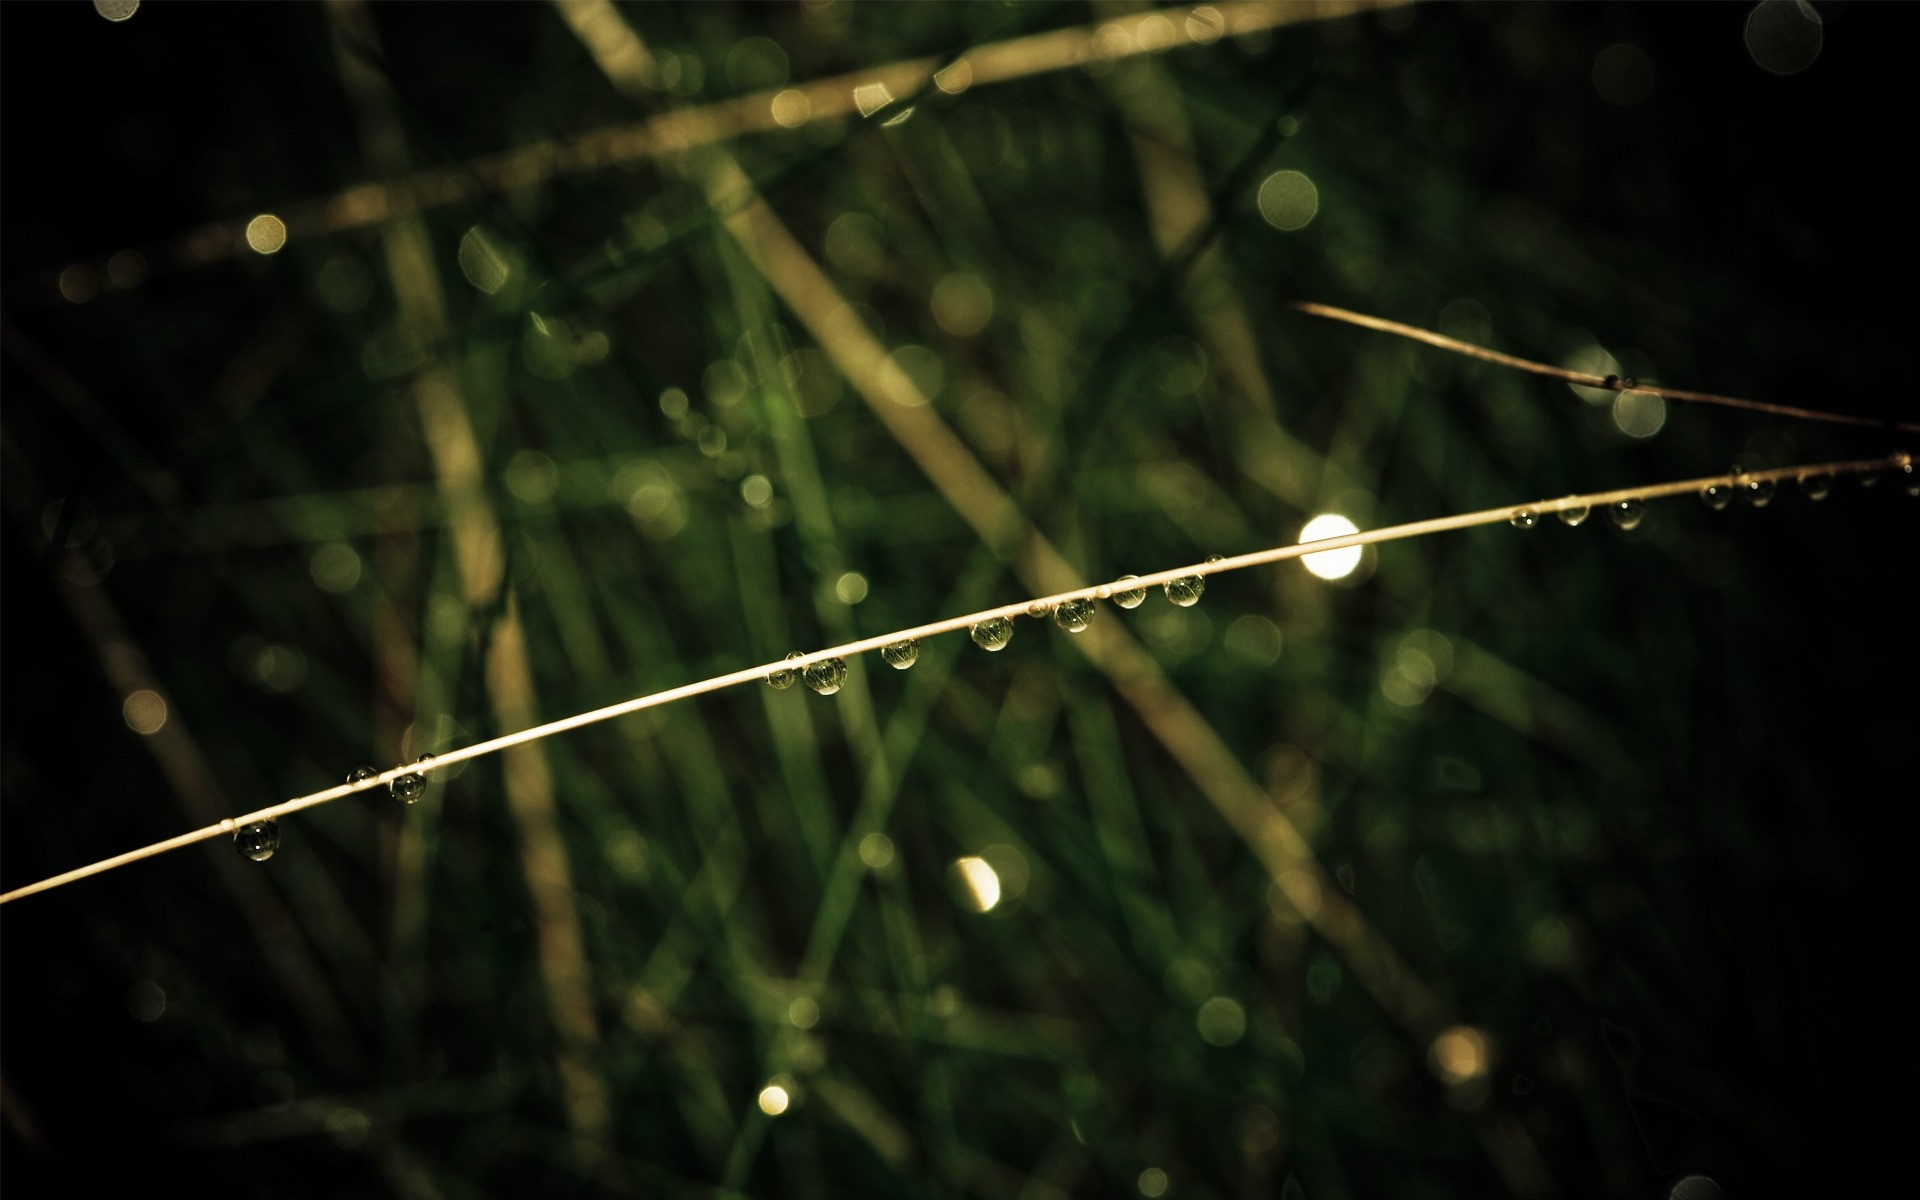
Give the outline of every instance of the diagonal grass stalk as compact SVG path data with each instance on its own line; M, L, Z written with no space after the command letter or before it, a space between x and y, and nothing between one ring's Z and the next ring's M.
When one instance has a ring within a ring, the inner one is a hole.
M963 631L984 621L1050 614L1057 606L1074 601L1105 600L1115 593L1296 559L1329 551L1387 543L1572 510L1596 510L1624 501L1642 501L1694 494L1729 482L1724 474L1628 488L1571 495L1423 520L1208 560L1006 604L760 664L620 702L436 754L431 761L399 765L357 781L310 793L0 894L2 905L180 848L233 833L251 822L267 821L389 784L404 776L421 775L619 717L741 685L762 682L774 671L801 672L816 663L879 650L890 644ZM1788 482L1812 476L1866 475L1887 470L1912 471L1912 457L1903 451L1876 458L1843 460L1741 472L1741 483Z

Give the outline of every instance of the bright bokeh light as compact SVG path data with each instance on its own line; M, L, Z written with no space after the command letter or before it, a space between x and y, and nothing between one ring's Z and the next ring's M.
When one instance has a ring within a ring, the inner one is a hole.
M1749 12L1744 28L1744 41L1754 62L1766 71L1778 75L1790 75L1806 70L1820 54L1824 39L1822 18L1806 0L1765 0Z
M287 242L287 230L280 218L271 214L262 214L252 219L246 227L245 236L248 246L257 253L271 255L282 249Z
M787 1089L777 1084L769 1084L761 1090L758 1096L758 1105L763 1112L770 1116L778 1116L786 1112L792 1100Z
M970 856L956 860L955 867L974 907L982 913L992 910L999 904L1002 894L999 876L985 858Z
M168 718L167 705L163 698L152 690L140 689L129 694L123 703L123 717L130 730L143 735L154 734L164 727Z
M117 23L126 21L135 15L140 6L140 0L94 0L94 6L98 14L108 21Z
M1306 569L1317 577L1328 580L1342 579L1354 572L1362 560L1363 548L1356 546L1336 550L1304 555L1301 560ZM1302 528L1299 541L1304 543L1358 533L1358 527L1346 517L1338 514L1323 514L1313 518Z
M1483 1077L1488 1070L1489 1051L1485 1035L1473 1027L1461 1025L1447 1029L1436 1038L1429 1051L1429 1063L1435 1075L1448 1084L1464 1084Z
M1318 189L1310 178L1300 171L1288 169L1274 172L1262 182L1257 195L1257 205L1264 219L1277 230L1292 232L1305 228L1316 216L1319 205Z

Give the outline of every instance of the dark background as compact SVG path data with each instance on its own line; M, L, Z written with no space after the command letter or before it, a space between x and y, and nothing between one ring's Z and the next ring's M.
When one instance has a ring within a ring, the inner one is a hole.
M214 1195L710 1194L1137 1194L1143 1168L1165 1169L1174 1195L1467 1196L1503 1191L1481 1131L1525 1131L1558 1195L1658 1196L1692 1170L1737 1196L1836 1190L1900 1161L1911 1072L1913 771L1912 500L1845 480L1819 505L1788 487L1764 510L1660 501L1639 531L1491 528L1381 547L1366 582L1325 587L1289 565L1214 580L1196 618L1120 612L1237 757L1290 811L1387 941L1496 1048L1483 1090L1453 1092L1319 939L1288 923L1259 864L1101 676L1035 621L999 656L943 644L905 677L866 664L840 698L726 692L651 721L546 742L588 961L611 1140L586 1157L570 1125L517 838L497 760L478 761L414 808L350 800L283 822L284 850L236 876L212 842L7 907L0 921L4 1177L11 1189L178 1182ZM1741 41L1748 5L1448 6L1338 19L1089 72L1075 68L923 101L906 124L743 136L733 147L782 217L898 344L926 344L948 366L936 407L1089 578L1290 542L1311 513L1339 507L1367 526L1727 469L1887 453L1884 437L1682 406L1642 442L1562 387L1291 313L1302 297L1433 328L1471 296L1503 351L1559 363L1584 337L1672 385L1908 421L1913 220L1900 163L1918 16L1909 5L1822 5L1824 48L1803 74L1765 73ZM207 823L126 722L106 664L138 647L225 816L496 731L481 668L502 609L463 601L408 389L421 362L390 350L397 311L379 229L297 238L282 252L165 270L165 247L202 224L279 210L369 178L322 7L151 3L120 25L75 2L0 9L6 326L0 878L8 888ZM817 645L1028 596L848 390L803 423L775 382L728 409L709 372L770 320L809 345L678 176L648 164L572 175L425 214L452 332L426 353L466 381L545 720ZM414 164L441 165L651 111L614 91L547 5L385 5L372 14ZM1305 506L1252 483L1239 401L1216 363L1186 392L1165 380L1210 321L1154 250L1119 89L1147 69L1184 105L1233 282L1273 388L1272 420L1319 464ZM1083 5L847 6L625 7L646 42L704 63L699 103L751 90L727 64L742 37L780 42L794 81L1096 19ZM786 1015L825 886L814 846L845 847L874 759L856 706L925 714L891 749L893 862L864 880L809 1031ZM966 910L946 868L987 846L1014 847L1029 889L987 915ZM1450 638L1457 672L1410 709L1382 693L1409 631ZM1253 202L1260 178L1288 167L1316 180L1320 214L1298 234L1270 229ZM941 330L927 297L954 270L987 281L995 315L972 339ZM621 464L672 479L684 524L649 527L606 490ZM147 278L70 304L54 278L131 246L148 251ZM514 284L489 297L463 282L456 254L475 225L517 255ZM1596 93L1594 57L1625 41L1652 62L1652 88L1625 107ZM604 358L542 369L529 311L607 339ZM844 212L875 216L881 266L833 258L829 225ZM1216 994L1243 1007L1247 1032L1224 1048L1195 1036L1195 1007ZM380 638L422 646L440 690L384 676ZM353 546L361 581L338 595L314 585L320 545ZM774 1068L794 1079L795 1107L768 1123L753 1101ZM266 965L272 943L314 963L324 1001ZM771 477L779 501L756 515L737 489L744 472ZM731 459L697 449L700 423L727 430ZM665 387L691 395L693 426L659 408ZM843 570L871 583L860 604L833 598Z

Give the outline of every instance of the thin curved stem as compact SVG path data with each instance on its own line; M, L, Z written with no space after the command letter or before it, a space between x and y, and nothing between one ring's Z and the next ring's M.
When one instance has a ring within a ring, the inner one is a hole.
M1540 515L1574 509L1597 509L1625 500L1647 500L1694 493L1730 481L1725 474L1644 486L1538 500L1276 547L1092 585L944 619L747 668L627 700L438 754L431 761L400 765L364 780L316 791L0 894L2 905L182 847L233 833L248 823L274 819L391 783L402 776L425 774L579 728L743 684L762 682L773 671L800 671L818 662L875 651L894 643L960 631L987 620L1049 613L1059 604L1077 600L1107 600L1116 592L1150 587L1193 576L1207 576L1333 551L1506 522L1528 513ZM1817 475L1840 476L1911 467L1911 455L1901 452L1877 458L1819 463L1739 473L1741 482L1777 482Z
M1631 390L1681 402L1715 405L1795 419L1906 432L1920 432L1920 424L1809 409L1625 380L1621 377L1574 371L1502 353L1417 327L1311 301L1291 301L1288 306L1300 312L1414 340L1455 353L1538 375L1592 388L1615 391Z

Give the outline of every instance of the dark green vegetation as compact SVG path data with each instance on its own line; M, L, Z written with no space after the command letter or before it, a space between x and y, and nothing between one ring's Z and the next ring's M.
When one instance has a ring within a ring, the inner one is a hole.
M376 794L289 819L263 865L211 842L4 909L4 1172L10 1191L111 1181L192 1185L207 1195L1126 1195L1221 1196L1482 1197L1534 1179L1551 1195L1653 1197L1696 1168L1737 1196L1838 1188L1908 1136L1865 1095L1914 1059L1891 981L1907 949L1915 713L1910 628L1914 502L1844 481L1818 505L1787 488L1764 510L1660 501L1639 528L1492 528L1381 547L1361 583L1325 585L1296 566L1214 578L1195 608L1101 606L1087 641L1126 628L1450 1014L1489 1039L1488 1075L1450 1090L1428 1052L1285 901L1179 752L1059 629L1026 619L997 655L942 637L905 673L857 658L839 695L742 688L471 764L409 808ZM1013 531L989 545L842 376L707 204L703 155L560 173L518 189L175 270L160 248L208 222L284 212L408 164L464 172L475 157L690 104L1096 20L1082 5L629 6L621 10L688 92L621 95L551 6L376 7L377 47L335 52L342 17L312 6L152 4L114 25L83 4L4 7L4 886L11 887L425 752L822 645L1025 597ZM788 229L934 401L931 411L1088 579L1290 542L1316 512L1376 525L1567 493L1890 449L1876 437L1678 407L1643 441L1567 388L1289 312L1291 298L1345 305L1557 363L1604 345L1627 374L1736 395L1911 419L1906 312L1913 208L1859 139L1907 110L1912 8L1848 6L1803 75L1767 75L1742 45L1745 6L1423 7L923 96L902 124L838 118L725 143ZM1260 185L1279 170L1311 178L1318 211L1292 233L1261 218ZM1009 895L977 913L951 867L982 855ZM457 544L500 531L499 572ZM756 1101L771 1082L792 1102L774 1119Z

